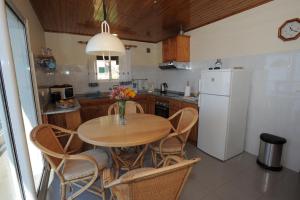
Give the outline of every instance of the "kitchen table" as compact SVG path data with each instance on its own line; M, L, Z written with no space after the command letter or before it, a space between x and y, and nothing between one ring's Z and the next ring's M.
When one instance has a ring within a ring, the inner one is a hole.
M168 119L162 117L149 114L129 114L125 116L126 122L124 126L120 124L118 115L113 115L105 116L93 119L88 121L84 123L79 126L78 131L79 138L88 143L96 146L109 147L116 168L117 173L120 168L120 164L129 170L134 168L143 166L144 156L149 144L153 142L157 141L167 136L170 132L171 128L171 124ZM124 147L134 147L137 146L142 146L142 148L137 155L135 159L131 162L126 161L118 154L117 149Z

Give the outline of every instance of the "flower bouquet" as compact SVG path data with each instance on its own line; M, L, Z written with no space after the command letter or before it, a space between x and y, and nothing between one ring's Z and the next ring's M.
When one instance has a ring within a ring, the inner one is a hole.
M124 125L125 123L125 111L126 101L130 99L130 98L134 98L136 95L136 93L133 89L129 87L118 86L113 89L110 95L111 98L117 100L119 111L119 113L120 123Z

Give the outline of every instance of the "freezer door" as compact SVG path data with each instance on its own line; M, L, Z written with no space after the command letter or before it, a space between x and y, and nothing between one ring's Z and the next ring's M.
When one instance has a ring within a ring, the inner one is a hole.
M200 93L207 94L211 94L229 96L230 94L230 87L231 75L231 71L220 71L214 70L216 71L210 71L206 70L201 72L201 82L199 86L200 86Z
M199 123L198 142L197 146L202 150L207 153L221 160L225 160L226 137L228 120L228 115L229 97L225 96L221 96L201 94L199 118Z

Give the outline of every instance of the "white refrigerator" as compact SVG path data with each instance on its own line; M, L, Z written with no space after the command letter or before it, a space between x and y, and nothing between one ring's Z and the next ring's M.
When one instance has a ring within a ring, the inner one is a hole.
M250 73L243 69L222 69L220 70L205 70L201 71L201 79L199 82L199 88L200 92L199 99L199 117L198 148L212 156L224 161L237 155L243 152L246 129L248 102L250 86Z

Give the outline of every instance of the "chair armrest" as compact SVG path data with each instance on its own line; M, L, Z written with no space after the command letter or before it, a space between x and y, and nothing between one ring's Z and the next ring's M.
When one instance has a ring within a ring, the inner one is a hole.
M184 159L181 158L177 156L167 156L163 164L163 167L169 166L171 162L179 163L180 162L184 160Z
M116 185L118 185L122 182L121 181L120 179L115 179L114 181L113 175L111 169L107 169L109 168L103 170L103 177L102 175L103 181L103 187L106 188L110 188Z
M107 168L103 170L102 181L104 188L107 184L108 185L114 180L111 169Z
M51 124L49 124L53 130L54 129L61 131L59 132L67 133L72 135L73 134L77 134L77 132L75 131L69 130L55 125Z

